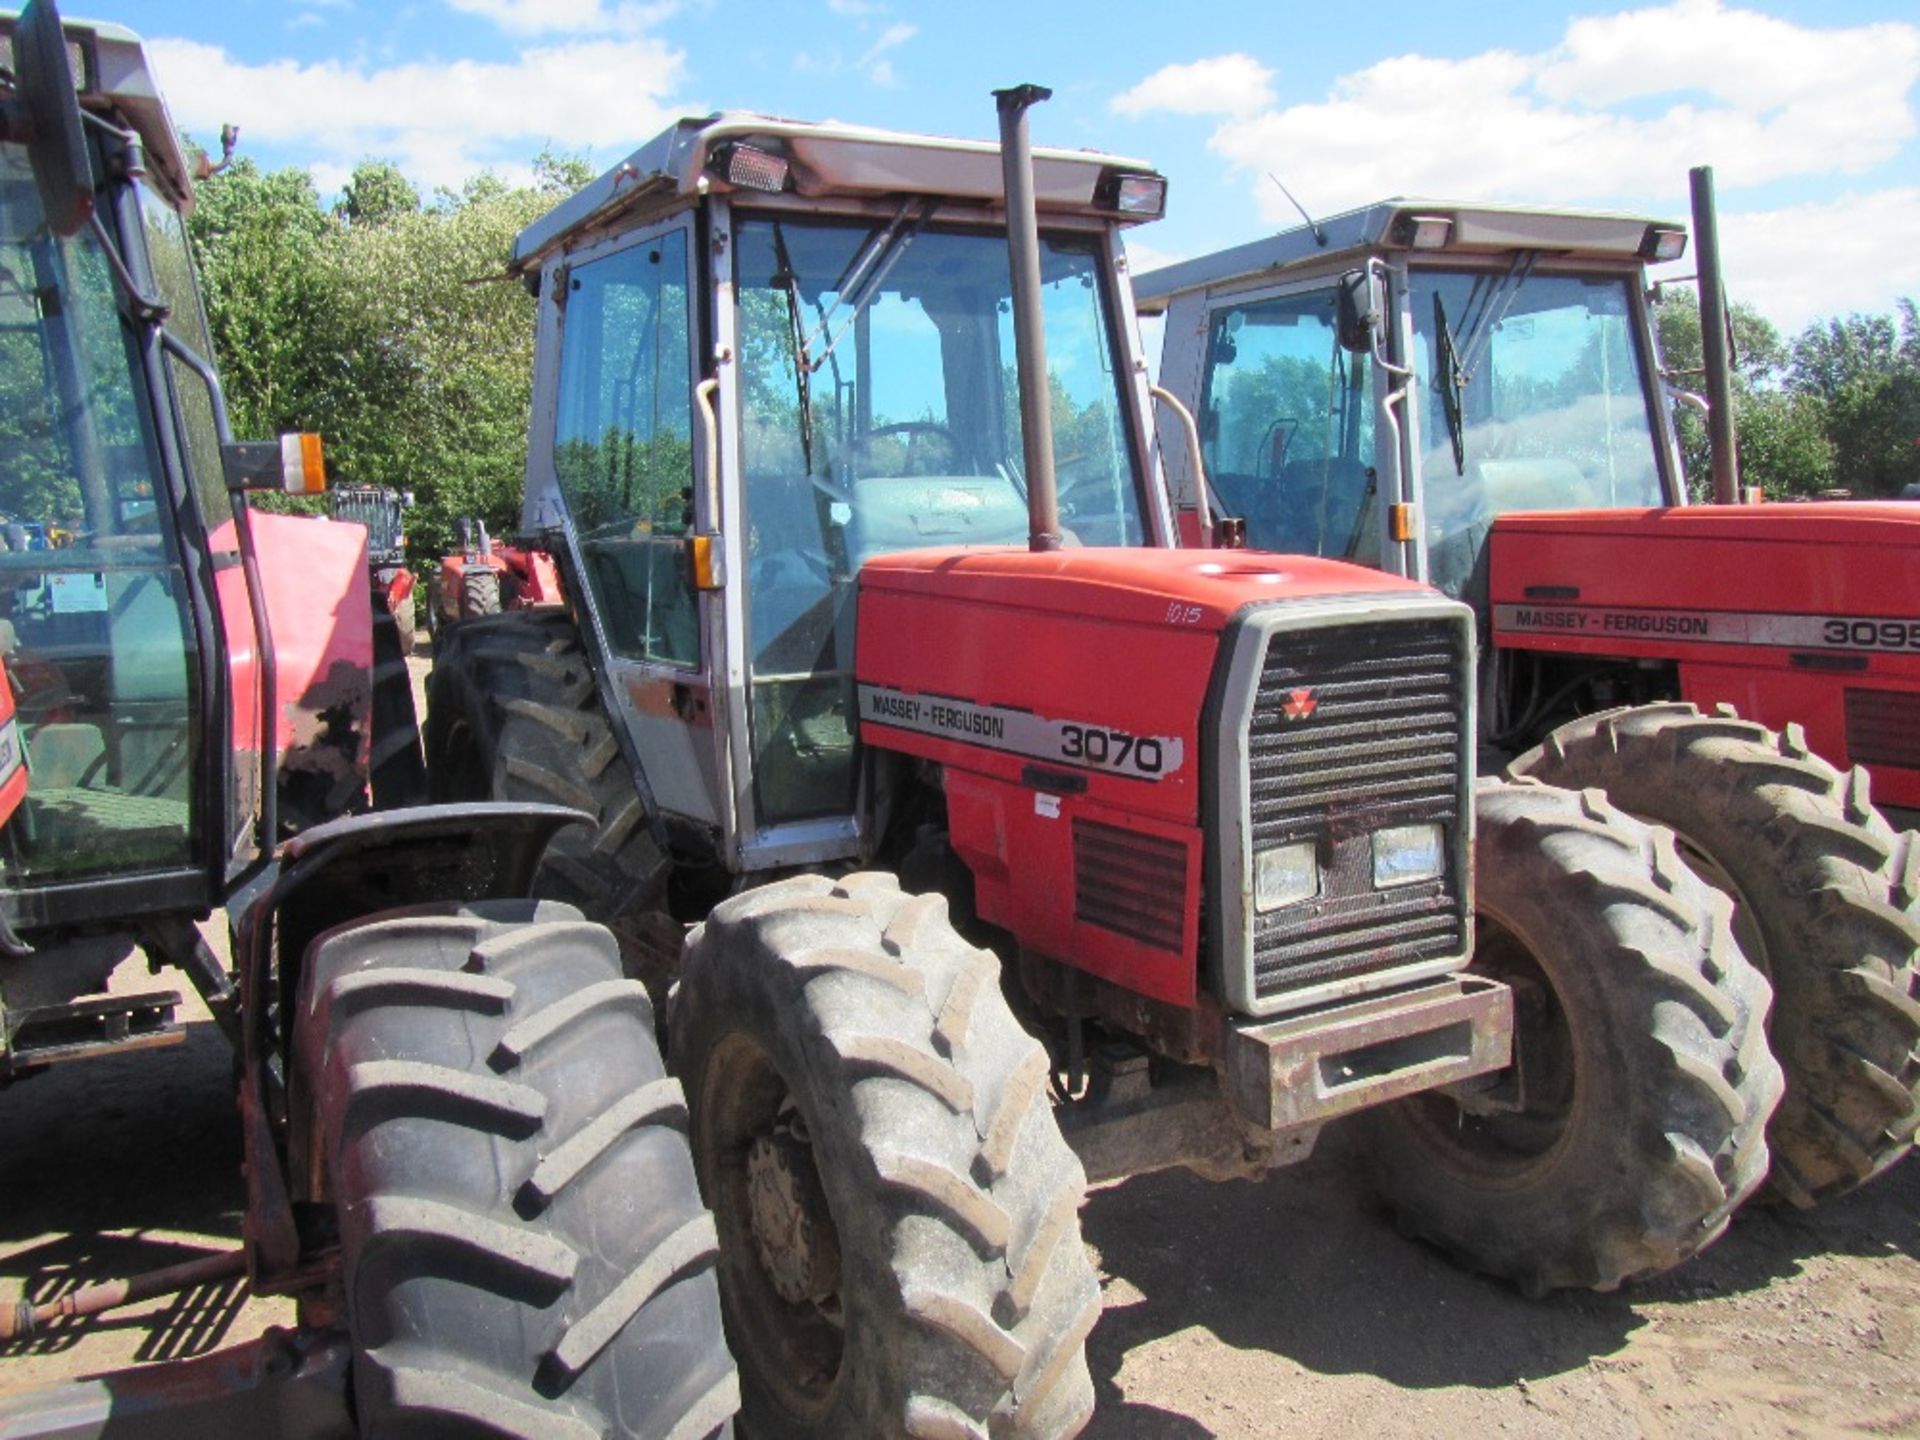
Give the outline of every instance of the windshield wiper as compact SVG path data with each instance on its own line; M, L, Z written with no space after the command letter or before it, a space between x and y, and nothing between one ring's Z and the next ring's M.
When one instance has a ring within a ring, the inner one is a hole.
M791 261L780 222L776 219L772 223L772 236L780 272L776 280L783 279L786 293L791 344L794 352L795 372L804 472L812 475L813 426L811 409L810 382L813 369L807 362L807 343L803 315L803 304L797 276Z
M1468 379L1460 366L1457 349L1448 325L1442 297L1436 288L1433 298L1437 359L1436 382L1458 475L1464 477L1464 441L1462 407L1462 391Z
M883 231L871 238L836 286L837 297L833 306L821 317L819 330L811 335L801 334L798 359L811 374L819 371L871 301L878 295L880 288L938 202L931 198L921 201L919 213L908 219L914 200L904 201ZM846 315L838 330L829 334L832 323L844 308ZM817 356L812 354L812 345L824 341L824 347Z

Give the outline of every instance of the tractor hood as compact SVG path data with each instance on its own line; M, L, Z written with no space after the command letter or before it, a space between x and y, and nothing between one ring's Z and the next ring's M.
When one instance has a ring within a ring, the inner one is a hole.
M1826 502L1506 515L1493 524L1488 574L1496 633L1504 643L1615 654L1624 642L1662 656L1781 666L1812 663L1789 652L1886 650L1879 641L1860 639L1880 620L1895 622L1906 636L1915 593L1920 593L1920 503ZM1913 652L1904 639L1871 662L1875 670Z
M1008 549L949 548L904 551L871 559L859 570L862 593L938 596L965 603L987 603L1016 610L1122 623L1218 632L1246 607L1295 600L1332 600L1346 597L1427 593L1423 585L1343 562L1249 551L1122 548L1072 548L1049 552Z

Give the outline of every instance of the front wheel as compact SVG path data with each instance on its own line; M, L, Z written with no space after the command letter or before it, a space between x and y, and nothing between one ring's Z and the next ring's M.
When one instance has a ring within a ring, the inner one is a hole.
M999 1437L1044 1440L1076 1434L1093 1409L1084 1343L1101 1310L1100 1291L1079 1236L1083 1170L1060 1136L1048 1099L1049 1058L1006 1008L996 960L953 933L942 897L905 895L889 875L857 875L838 881L808 875L726 900L694 934L671 1017L675 1065L688 1084L696 1164L720 1233L722 1304L743 1380L743 1422L756 1437Z
M1728 713L1705 715L1688 703L1626 708L1573 721L1514 762L1511 770L1557 785L1598 787L1625 811L1670 827L1680 838L1683 856L1736 903L1735 929L1744 950L1765 971L1777 995L1769 1025L1772 1046L1786 1071L1787 1093L1769 1133L1773 1191L1800 1207L1846 1191L1878 1175L1912 1148L1920 1106L1920 838L1894 832L1870 805L1865 772L1843 773L1810 752L1797 725L1780 734Z
M1669 835L1615 811L1597 791L1574 793L1534 783L1485 781L1477 792L1475 971L1506 981L1515 995L1514 1062L1489 1087L1412 1098L1370 1113L1367 1150L1382 1193L1407 1232L1432 1241L1469 1267L1510 1279L1531 1295L1569 1286L1603 1290L1668 1269L1712 1242L1767 1173L1765 1128L1782 1092L1781 1072L1767 1047L1763 1024L1771 992L1731 938L1727 903L1685 867Z
M645 991L621 978L613 936L564 905L515 901L404 910L329 932L310 948L295 1025L294 1152L309 1200L332 1203L338 1218L356 1414L364 1434L455 1437L640 1435L695 1440L720 1432L738 1407L738 1383L721 1330L713 1222L698 1199L686 1138L684 1096L661 1064Z

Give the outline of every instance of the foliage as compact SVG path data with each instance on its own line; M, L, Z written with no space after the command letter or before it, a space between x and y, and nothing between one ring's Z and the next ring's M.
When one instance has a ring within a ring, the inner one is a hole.
M1729 307L1735 360L1735 411L1742 484L1759 485L1771 496L1810 496L1841 487L1858 496L1893 496L1920 479L1920 318L1912 299L1901 299L1897 316L1855 315L1815 322L1789 343L1752 308L1736 303ZM1667 372L1681 388L1698 388L1702 353L1698 307L1692 290L1669 290L1655 312ZM1695 410L1682 408L1678 420L1687 472L1696 496L1711 489L1706 425Z
M330 210L302 170L264 171L246 158L201 185L190 229L236 433L257 438L296 428L324 434L335 483L389 486L417 497L407 530L415 560L451 545L460 516L477 515L497 532L510 531L518 517L530 399L534 303L503 271L516 233L590 176L584 160L548 153L535 159L533 184L514 187L488 174L424 203L414 185L392 164L370 159L358 166Z

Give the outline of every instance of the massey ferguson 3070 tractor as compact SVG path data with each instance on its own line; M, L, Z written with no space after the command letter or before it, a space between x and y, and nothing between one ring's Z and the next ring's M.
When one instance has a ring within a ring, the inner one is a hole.
M429 685L428 774L441 799L556 800L595 814L596 828L557 837L544 883L620 933L633 965L671 993L669 1060L687 1092L696 1165L718 1228L723 1306L754 1434L1056 1437L1078 1429L1093 1402L1082 1346L1101 1304L1076 1221L1085 1182L1182 1164L1210 1176L1256 1175L1305 1155L1323 1124L1391 1100L1409 1107L1398 1187L1428 1233L1531 1285L1612 1284L1671 1265L1713 1238L1765 1170L1764 1127L1781 1085L1761 1036L1768 988L1733 946L1726 908L1659 835L1589 794L1497 781L1480 791L1480 848L1501 855L1498 923L1482 918L1472 976L1474 783L1472 613L1423 585L1329 560L1179 549L1156 472L1147 371L1134 334L1121 227L1159 214L1165 182L1142 163L1026 144L1031 88L999 92L1002 146L729 113L677 124L519 236L511 264L539 298L525 531L551 537L570 607L464 621L447 633ZM1515 1196L1492 1204L1433 1160L1481 1144ZM1525 976L1533 946L1556 947L1578 983L1554 1005ZM1508 1063L1513 1026L1539 1031L1537 1069Z
M51 3L0 16L0 508L0 622L9 699L0 711L0 1082L58 1063L177 1040L172 995L101 994L107 971L135 949L186 966L237 1043L247 1194L243 1250L0 1310L0 1343L135 1299L244 1275L255 1292L296 1297L302 1325L195 1361L138 1369L0 1400L5 1436L168 1435L707 1436L725 1427L738 1387L720 1327L713 1221L698 1201L679 1086L664 1075L644 988L621 977L614 938L569 907L522 898L549 835L582 818L552 806L439 807L344 815L366 804L371 645L365 531L325 519L251 513L248 488L320 489L314 437L235 445L213 368L183 222L193 197L187 164L137 38L116 25L63 25ZM231 924L232 982L195 927L221 907ZM283 818L308 827L281 843Z
M1716 505L1689 505L1647 301L1644 264L1683 253L1685 230L1643 217L1396 199L1145 276L1135 286L1141 310L1166 315L1160 381L1197 416L1204 481L1184 447L1169 447L1167 471L1187 538L1207 543L1217 514L1239 517L1253 547L1347 558L1433 583L1477 612L1481 761L1561 786L1598 789L1623 810L1673 828L1689 861L1736 901L1736 933L1776 991L1769 1031L1789 1088L1771 1129L1774 1192L1802 1206L1865 1181L1910 1149L1920 1112L1920 845L1870 806L1867 776L1890 817L1911 821L1920 796L1920 508L1899 504L1733 504L1728 396L1717 407ZM1700 245L1709 360L1724 332L1714 246ZM1696 232L1712 234L1710 174L1695 172Z

